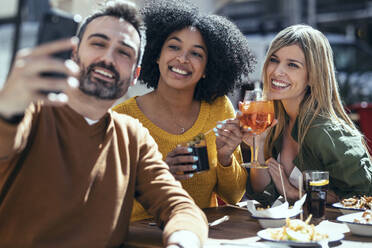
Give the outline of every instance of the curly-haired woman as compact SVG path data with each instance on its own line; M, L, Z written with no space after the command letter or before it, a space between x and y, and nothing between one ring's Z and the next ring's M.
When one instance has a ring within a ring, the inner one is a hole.
M337 201L341 198L357 195L372 194L372 163L362 136L345 112L339 94L335 74L332 51L328 40L321 32L306 25L294 25L283 30L274 38L268 50L263 68L263 78L264 88L274 101L276 111L277 125L270 130L264 143L264 137L260 137L261 151L266 151L259 156L262 164L266 158L267 170L251 169L247 187L247 195L269 206L279 195L284 194L279 170L282 170L284 188L288 199L293 201L298 199L298 182L299 175L305 170L316 170L329 171L329 188L327 196L327 202L332 203Z
M239 145L241 138L241 134L227 127L220 132L229 133L231 139L227 140L221 135L208 131L216 127L220 129L223 125L222 121L235 118L234 109L226 94L232 91L236 85L241 83L243 79L242 75L246 75L251 71L254 60L250 53L246 39L233 23L222 17L214 15L202 15L188 3L168 0L147 2L143 9L147 29L146 33L148 42L144 55L140 80L155 90L145 95L132 98L114 108L114 110L138 118L156 140L160 150L174 175L193 198L200 208L217 206L217 195L227 202L233 204L241 200L244 193L247 175L246 169L240 167L241 157ZM191 155L189 148L178 145L189 141L198 134L208 132L206 139L210 169L204 172L192 174L183 172L196 170L193 164L198 158ZM132 220L136 220L146 217L141 207L136 203ZM228 120L232 122L237 120Z

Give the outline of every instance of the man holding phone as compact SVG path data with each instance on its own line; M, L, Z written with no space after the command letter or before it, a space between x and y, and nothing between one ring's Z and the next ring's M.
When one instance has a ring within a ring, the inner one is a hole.
M33 49L19 51L10 74L0 94L0 247L118 247L122 245L127 234L133 200L135 196L150 212L164 229L163 239L166 247L200 247L207 236L208 230L205 216L170 173L168 167L163 161L156 144L147 131L138 121L130 117L112 112L110 108L118 98L125 94L130 84L136 82L145 42L142 22L135 6L129 2L109 1L104 8L86 19L78 34L79 42L64 40L42 45ZM64 61L53 58L51 54L73 48L72 60ZM54 78L41 76L46 70L66 74L68 78Z

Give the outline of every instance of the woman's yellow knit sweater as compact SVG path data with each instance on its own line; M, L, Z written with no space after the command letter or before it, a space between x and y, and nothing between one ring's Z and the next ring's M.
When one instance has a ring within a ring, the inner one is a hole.
M226 203L234 204L240 201L245 191L247 176L247 171L240 166L242 159L240 147L235 150L232 164L228 167L224 167L218 163L214 132L209 132L206 136L209 163L211 167L209 171L194 174L192 178L181 181L183 187L192 197L200 208L212 207L217 206L217 201L216 194L223 199ZM126 114L138 119L149 131L157 143L164 159L170 151L174 149L179 144L192 140L192 138L200 133L204 133L216 126L216 122L235 117L235 112L229 99L225 96L218 98L211 104L202 101L198 118L192 127L184 133L180 135L171 134L163 130L150 121L139 108L136 102L136 97L130 99L114 107L113 110L122 113ZM150 217L139 203L135 200L131 220L134 221Z

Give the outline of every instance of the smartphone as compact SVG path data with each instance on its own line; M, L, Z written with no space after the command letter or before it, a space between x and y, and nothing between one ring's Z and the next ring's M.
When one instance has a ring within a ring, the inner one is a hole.
M37 41L38 45L45 43L75 36L81 19L80 15L74 15L55 9L53 9L45 13L39 26ZM69 51L64 51L53 54L53 56L62 60L66 60L71 58L71 50L67 50ZM66 75L61 73L55 72L43 72L41 76L54 77L59 77L66 78Z

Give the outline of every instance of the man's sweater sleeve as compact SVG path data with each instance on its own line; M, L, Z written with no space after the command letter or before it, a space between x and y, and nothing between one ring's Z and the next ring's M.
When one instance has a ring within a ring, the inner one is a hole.
M3 119L0 119L0 162L7 161L11 159L14 155L20 152L25 148L29 134L30 134L31 128L32 119L35 113L36 107L35 105L31 105L25 112L23 119L18 123L12 123L8 122Z
M137 199L148 211L156 220L163 229L163 238L164 244L167 244L169 236L175 231L186 230L195 233L199 238L202 243L206 240L208 233L207 221L205 215L196 205L192 199L170 172L166 163L162 160L162 156L158 149L157 145L146 129L141 126L138 131L140 153L139 158L140 160L138 164L136 182L136 193Z

